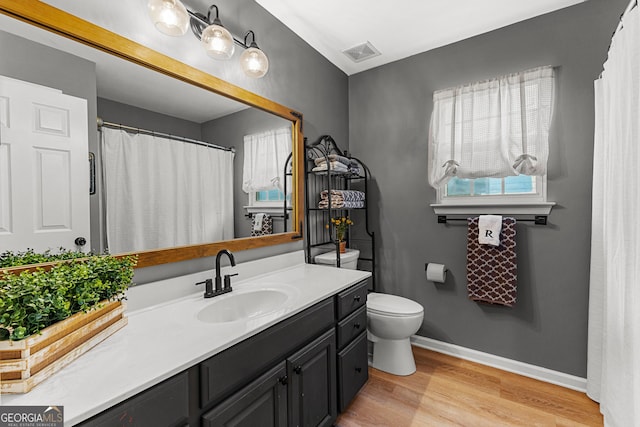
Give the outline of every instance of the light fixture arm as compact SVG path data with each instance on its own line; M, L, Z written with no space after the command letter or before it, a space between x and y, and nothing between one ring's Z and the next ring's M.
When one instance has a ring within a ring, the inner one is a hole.
M245 34L243 46L245 46L245 48L253 47L258 48L258 46L255 39L256 39L255 34L252 30L250 30ZM250 45L247 44L247 39L250 34L252 35L252 41Z
M209 9L207 16L187 9L187 11L190 17L190 21L191 29L195 37L199 40L201 39L203 30L208 26L212 24L221 25L218 15L218 9L216 5L212 5ZM246 44L246 36L244 43L232 34L233 39L234 43L245 49L247 49L252 46ZM216 16L213 22L210 21L211 12L214 7L216 11ZM254 33L250 30L249 32ZM255 40L255 34L254 37Z
M214 4L209 7L207 15L207 20L210 24L214 24L222 26L221 22L219 18L219 12L218 7ZM211 21L211 12L214 7L216 13L215 17L213 21Z

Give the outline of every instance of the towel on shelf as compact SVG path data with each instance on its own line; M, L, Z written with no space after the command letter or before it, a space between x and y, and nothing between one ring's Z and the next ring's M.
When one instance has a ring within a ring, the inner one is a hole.
M331 190L331 208L364 208L365 193L361 191L353 190ZM320 200L318 207L322 209L327 209L329 206L329 193L327 190L323 190L320 194Z
M269 235L273 234L273 221L272 217L268 214L264 213L259 213L253 215L253 222L250 235L252 237L260 236ZM260 225L258 228L258 223L260 220Z
M339 172L345 172L349 173L353 175L360 175L361 171L360 166L358 162L352 159L342 156L335 154L329 154L328 156L332 170ZM327 169L326 163L328 159L325 157L319 157L314 159L314 163L316 167L312 169L313 172L326 171Z
M351 209L364 208L365 204L364 201L336 201L332 200L331 204L331 208L336 209ZM329 201L326 199L322 199L318 204L318 208L323 209L328 209L329 205Z
M332 161L331 163L330 161L330 167L332 171L347 173L349 172L349 168L345 165L341 163L336 161ZM312 171L313 172L327 171L327 165L326 163L322 163L322 164L313 168Z
M504 217L502 221L499 246L483 245L479 243L479 218L468 218L467 255L467 285L469 298L475 301L501 305L512 307L516 302L517 279L516 234L516 219L509 217Z
M350 164L355 163L355 162L348 158L335 154L330 154L328 155L329 161L333 162L336 161L343 164L348 167ZM326 157L318 157L314 159L314 162L317 167L318 166L324 163L326 163Z
M496 215L480 215L478 221L479 232L478 241L481 244L496 246L500 246L500 233L502 226L502 216Z
M355 190L331 190L331 195L332 199L336 198L337 199L341 199L347 201L364 201L366 196L364 192ZM328 190L323 190L320 194L321 199L328 199Z

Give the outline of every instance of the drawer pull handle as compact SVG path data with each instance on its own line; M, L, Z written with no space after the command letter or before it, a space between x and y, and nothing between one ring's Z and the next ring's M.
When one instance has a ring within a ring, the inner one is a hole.
M302 370L302 367L301 366L297 366L294 368L294 372L297 374L301 374Z
M355 329L360 329L361 326L360 323L355 323L354 326Z
M288 377L289 376L285 375L279 378L279 382L283 385L287 385L288 381Z
M358 374L359 373L363 370L359 367L356 367L355 370Z
M354 297L354 301L359 302L360 302L361 298L361 297L357 295L355 296Z

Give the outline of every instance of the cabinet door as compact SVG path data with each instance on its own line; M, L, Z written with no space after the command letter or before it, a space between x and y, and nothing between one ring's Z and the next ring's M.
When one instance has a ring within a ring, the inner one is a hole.
M359 337L354 340L338 354L338 371L339 385L338 383L339 406L340 412L344 411L368 379L368 360L366 332L363 332Z
M335 330L331 329L292 356L287 359L287 369L289 380L289 425L293 427L301 426L305 427L332 426L337 415L336 404L336 389Z
M221 403L202 417L202 427L257 427L287 427L287 388L286 365L284 361L270 370Z

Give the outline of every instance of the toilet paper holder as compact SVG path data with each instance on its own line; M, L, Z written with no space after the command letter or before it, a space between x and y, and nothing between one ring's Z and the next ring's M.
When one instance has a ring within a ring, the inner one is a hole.
M444 283L446 280L448 269L445 265L441 264L433 263L425 263L425 275L427 280L431 281L435 283Z

